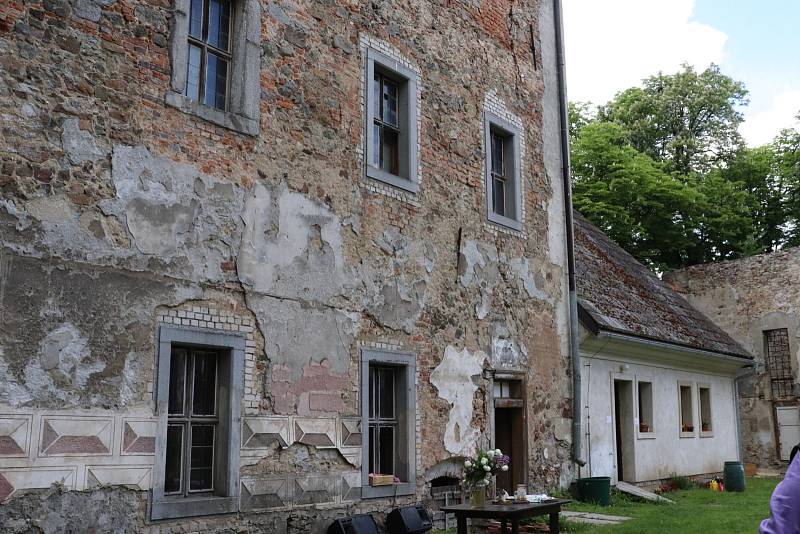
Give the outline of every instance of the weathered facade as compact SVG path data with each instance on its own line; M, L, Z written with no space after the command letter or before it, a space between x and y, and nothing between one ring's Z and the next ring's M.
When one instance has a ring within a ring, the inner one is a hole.
M665 280L751 352L755 357L755 367L738 380L743 455L746 461L765 466L780 467L788 461L790 449L800 441L800 331L800 247L768 254L754 256L740 260L695 266L665 274Z
M80 530L252 530L297 533L323 530L334 516L361 511L385 512L392 504L425 500L435 479L459 477L457 457L496 440L494 391L500 380L517 385L523 426L515 476L533 488L562 486L571 478L568 314L553 7L551 1L380 1L14 0L0 5L0 396L0 524L9 532ZM391 384L392 416L384 417L370 388L380 370ZM390 455L400 484L369 488L370 461L376 471ZM377 99L400 110L399 140L391 145L392 117L377 114ZM390 426L392 452L375 449ZM502 209L494 192L509 187ZM500 163L488 156L502 146ZM380 77L384 93L372 93Z
M608 476L613 480L641 484L652 484L676 475L685 476L707 475L721 472L725 462L739 460L735 390L735 378L752 360L752 356L739 344L650 271L580 215L575 215L576 265L581 324L581 363L584 405L582 421L583 437L588 463L581 471L581 476Z

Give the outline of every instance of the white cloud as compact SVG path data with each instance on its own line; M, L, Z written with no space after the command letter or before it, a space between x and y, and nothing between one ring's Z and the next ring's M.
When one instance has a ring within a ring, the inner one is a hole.
M800 124L796 117L800 111L800 90L790 90L778 94L774 96L768 108L759 110L752 110L747 114L745 122L740 126L739 130L749 146L758 146L771 142L781 129L791 127L800 128Z
M727 35L711 26L691 20L695 0L564 0L564 16L568 93L571 101L591 101L596 104L603 104L613 97L616 92L640 84L641 80L660 71L671 73L678 71L682 63L687 62L700 69L722 61Z

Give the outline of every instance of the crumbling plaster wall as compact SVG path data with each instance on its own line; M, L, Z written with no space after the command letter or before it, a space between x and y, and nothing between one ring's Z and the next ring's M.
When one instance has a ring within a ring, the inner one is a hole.
M797 282L800 277L800 247L747 258L741 260L696 266L666 274L665 279L671 286L685 295L689 301L752 353L756 359L756 373L742 378L739 387L740 409L745 460L763 465L780 465L776 443L775 417L768 371L765 366L764 330L783 328L788 329L790 350L795 382L795 404L800 396L800 287Z
M279 514L281 529L304 533L306 512L291 520L290 507L325 505L354 506L360 459L358 348L389 345L418 355L418 476L453 455L488 443L488 382L482 369L517 370L527 377L531 485L544 488L559 483L568 467L568 436L558 430L569 417L561 198L558 176L544 167L543 98L546 74L532 62L530 39L540 35L538 1L486 1L456 5L429 1L381 2L262 1L261 134L257 138L228 131L168 106L170 3L133 0L45 0L0 5L0 111L4 124L0 147L0 413L0 428L21 451L0 448L0 482L12 503L27 490L61 481L67 489L87 490L120 483L147 490L152 457L155 332L159 323L242 331L247 337L242 461L243 509ZM381 42L416 65L421 73L420 192L411 195L363 177L363 42ZM523 232L512 232L486 223L483 181L482 113L489 95L519 119L525 134ZM46 451L89 420L83 443L98 443L109 452L79 459ZM285 473L268 468L269 458L286 460ZM469 380L456 384L447 368ZM310 464L318 477L303 475Z

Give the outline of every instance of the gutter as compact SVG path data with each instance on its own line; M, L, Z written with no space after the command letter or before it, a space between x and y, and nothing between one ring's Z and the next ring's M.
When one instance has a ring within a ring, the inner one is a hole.
M562 172L567 250L568 284L569 292L570 350L572 373L572 459L579 466L583 466L587 463L582 457L581 431L582 421L582 406L581 367L579 347L578 315L576 285L574 246L573 213L571 189L571 182L568 111L567 102L563 28L561 0L553 0L558 87Z
M640 336L624 334L616 332L604 330L600 330L597 335L598 338L604 338L646 345L661 349L695 354L704 357L738 363L742 367L746 367L752 365L752 359L741 356L735 356L728 354L690 347L681 344L671 343Z

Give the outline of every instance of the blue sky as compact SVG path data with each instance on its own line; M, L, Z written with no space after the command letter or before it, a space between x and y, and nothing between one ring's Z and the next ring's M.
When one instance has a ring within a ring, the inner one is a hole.
M740 130L750 146L769 142L782 127L799 126L794 118L800 110L800 0L564 0L569 98L574 100L604 103L618 91L639 83L642 78L660 71L675 72L684 61L703 69L711 62L717 63L725 73L745 83L750 93L750 105L743 109L745 121Z

